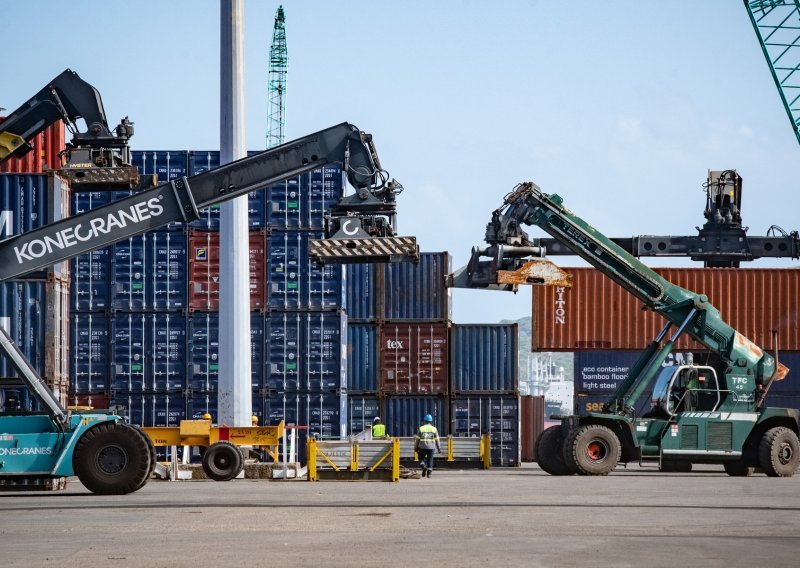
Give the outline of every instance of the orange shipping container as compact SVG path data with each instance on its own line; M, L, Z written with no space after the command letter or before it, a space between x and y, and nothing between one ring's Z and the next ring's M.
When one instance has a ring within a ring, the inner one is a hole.
M218 232L189 232L189 311L219 311L220 236ZM266 288L265 284L266 272L266 238L264 232L250 232L250 252L249 256L250 272L250 310L259 310L265 307Z
M61 168L60 154L65 148L65 125L63 121L59 120L28 142L34 149L21 158L12 158L0 165L0 173L42 173L49 169L56 170ZM1 122L5 117L0 117Z
M666 320L650 311L643 311L641 302L594 268L567 268L574 278L572 289L540 287L533 287L532 334L532 350L540 351L610 350L643 349L663 327ZM727 323L763 348L770 350L774 348L772 334L774 329L778 334L778 347L782 350L800 351L800 269L661 268L654 270L668 281L698 293L706 294ZM704 348L684 333L675 349L696 350Z

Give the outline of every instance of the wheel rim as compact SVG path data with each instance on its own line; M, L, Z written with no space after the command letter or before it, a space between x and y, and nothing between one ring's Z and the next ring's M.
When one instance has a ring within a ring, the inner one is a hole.
M604 460L608 456L609 448L605 441L597 439L594 439L589 442L586 447L586 454L587 458L594 462L599 462Z
M128 458L127 454L123 448L117 445L107 445L98 452L96 463L99 470L108 475L115 475L124 470L128 463Z
M793 451L791 445L786 442L779 447L778 456L779 461L784 465L788 464L792 461L793 455Z
M215 467L219 469L224 471L230 468L232 463L232 459L228 455L224 454L220 454L215 456L213 461Z

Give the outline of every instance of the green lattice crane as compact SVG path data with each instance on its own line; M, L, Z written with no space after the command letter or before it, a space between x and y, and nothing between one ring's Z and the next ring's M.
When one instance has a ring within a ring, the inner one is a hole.
M269 95L267 132L266 139L266 147L271 148L284 143L285 139L286 109L286 94L288 63L288 58L285 27L285 14L282 5L276 11L272 43L270 48L268 86Z
M769 66L794 132L800 144L800 0L743 0Z

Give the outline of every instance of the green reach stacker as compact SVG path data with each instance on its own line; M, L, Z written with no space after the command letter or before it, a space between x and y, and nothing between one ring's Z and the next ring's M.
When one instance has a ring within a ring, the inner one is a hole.
M395 236L396 195L403 189L381 167L371 137L351 124L343 123L195 176L181 178L135 193L98 208L0 241L0 283L177 221L188 223L199 218L199 210L264 188L331 163L340 163L355 193L342 197L326 215L326 239L311 241L312 257L319 262L341 263L418 261L419 251L414 238ZM0 414L0 480L41 480L76 475L87 488L96 494L127 494L145 485L157 463L152 440L125 418L108 411L66 411L7 334L0 327L0 355L8 358L23 384L39 402L42 412L5 412ZM61 117L74 125L77 118L86 119L88 132L76 133L68 148L73 160L64 165L72 174L73 190L93 191L141 187L128 161L127 139L133 134L124 121L114 136L109 132L99 93L68 69L0 123L0 161L30 151L27 141Z
M565 207L560 196L544 194L533 182L519 184L494 213L485 233L488 247L474 249L469 264L449 277L450 286L515 291L518 284L546 284L550 282L524 272L531 256L546 256L545 248L521 229L522 225L536 225L643 302L644 307L662 316L667 323L642 354L600 413L558 417L562 423L545 430L535 443L539 466L552 475L607 475L620 463L657 461L662 470L687 471L693 462L721 464L730 476L750 476L757 468L770 476L793 476L800 462L800 410L765 406L771 385L785 377L789 370L766 352L723 321L718 310L710 304L707 297L670 283ZM709 365L664 365L678 338L685 333L704 346L717 362ZM637 415L637 401L649 391L651 403L647 411Z

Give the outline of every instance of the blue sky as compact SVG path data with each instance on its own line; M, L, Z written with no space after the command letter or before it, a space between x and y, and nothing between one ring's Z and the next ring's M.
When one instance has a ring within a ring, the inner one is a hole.
M649 234L691 234L702 221L706 170L736 168L744 178L743 218L752 235L763 235L771 224L797 229L799 149L741 1L723 0L656 2L537 1L470 2L285 1L289 60L287 138L297 137L346 120L373 134L384 166L407 188L400 200L400 232L416 235L424 250L449 250L456 266L466 263L471 246L479 244L491 211L517 182L533 179L544 191L563 195L566 205L610 237ZM110 122L127 115L137 123L133 149L205 149L218 147L219 5L214 0L109 2L71 1L6 2L0 3L7 56L0 59L0 106L15 108L65 67L73 68L101 91ZM267 59L276 2L246 0L247 136L251 150L265 147ZM530 295L456 290L453 311L458 322L491 322L530 314ZM795 261L760 261L751 266L795 266ZM651 265L692 265L688 260L646 261ZM580 265L576 259L556 258L561 265Z

